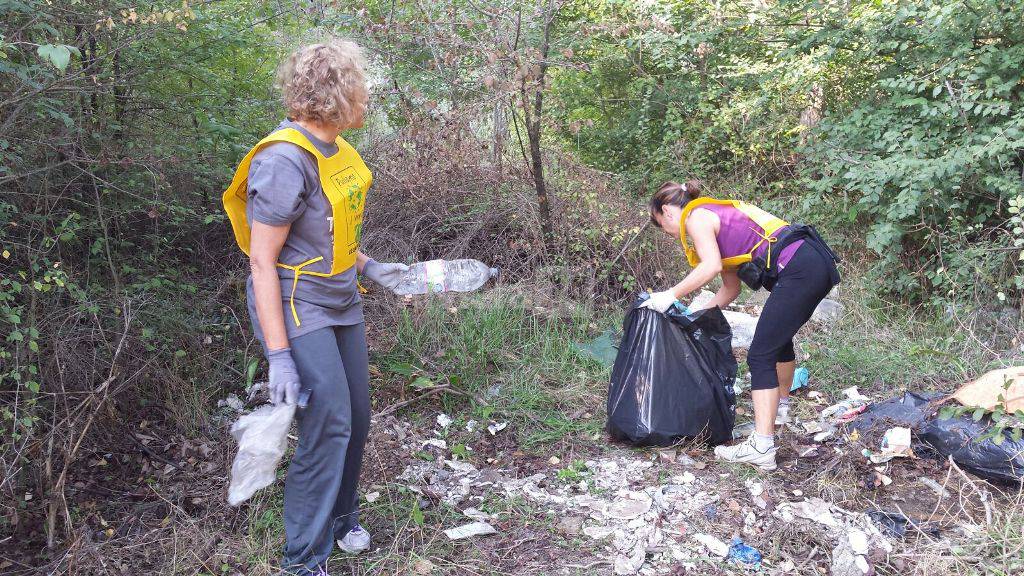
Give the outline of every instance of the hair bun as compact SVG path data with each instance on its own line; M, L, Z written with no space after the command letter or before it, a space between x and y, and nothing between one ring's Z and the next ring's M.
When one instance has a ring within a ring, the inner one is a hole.
M701 196L702 189L701 181L696 179L689 179L682 185L686 196L689 200L695 199Z

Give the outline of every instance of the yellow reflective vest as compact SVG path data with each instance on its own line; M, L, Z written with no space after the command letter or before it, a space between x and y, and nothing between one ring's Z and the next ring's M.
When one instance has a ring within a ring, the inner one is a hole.
M304 270L305 267L325 259L324 254L300 263L287 264L278 262L277 266L294 271L290 302L291 312L297 326L301 325L295 306L294 297L300 276L307 275L322 277L330 277L346 271L355 265L360 244L366 195L372 181L372 174L354 148L339 136L336 141L338 152L329 157L324 156L299 130L287 128L272 133L257 144L244 158L236 169L232 182L223 195L223 204L231 223L237 244L245 254L249 255L251 232L246 216L246 208L248 197L248 173L253 156L267 145L278 142L289 142L302 148L314 156L317 164L321 186L332 208L331 224L333 235L332 265L330 272L324 273Z
M750 218L757 227L752 229L761 238L748 253L722 258L722 268L728 270L734 270L743 264L751 261L756 250L765 242L773 243L777 240L773 236L781 227L788 226L787 222L749 203L738 200L721 200L710 198L697 198L687 203L681 214L679 223L680 239L690 265L694 267L700 263L700 259L694 247L688 242L685 223L688 216L694 209L711 204L719 205L732 206ZM767 266L771 265L770 259L771 255L769 249Z

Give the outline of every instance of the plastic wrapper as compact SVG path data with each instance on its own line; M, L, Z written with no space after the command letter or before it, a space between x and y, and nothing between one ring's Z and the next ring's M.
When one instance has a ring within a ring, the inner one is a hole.
M951 456L958 465L968 471L987 479L1013 483L1024 483L1024 439L1014 441L1009 430L1004 431L1002 440L997 444L992 438L978 439L991 431L991 423L987 417L977 422L968 416L947 419L935 418L924 421L917 431L917 437L943 457Z
M735 399L733 387L737 370L737 363L732 353L730 326L719 308L702 310L688 316L675 309L664 314L638 307L642 299L626 315L623 335L612 373L608 399L608 430L612 438L644 446L667 446L687 438L699 438L717 444L730 440L735 418Z
M236 507L249 498L258 490L268 486L274 482L278 465L287 448L288 440L287 436L296 410L296 404L284 404L276 406L267 404L241 417L232 425L231 433L238 443L238 452L232 464L228 497L228 503Z

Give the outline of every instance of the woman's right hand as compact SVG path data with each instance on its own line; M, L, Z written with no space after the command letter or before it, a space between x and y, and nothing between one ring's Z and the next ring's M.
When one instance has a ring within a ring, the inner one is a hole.
M296 367L289 348L268 351L267 357L269 362L269 377L268 390L272 404L276 406L283 404L296 404L299 398L300 382Z

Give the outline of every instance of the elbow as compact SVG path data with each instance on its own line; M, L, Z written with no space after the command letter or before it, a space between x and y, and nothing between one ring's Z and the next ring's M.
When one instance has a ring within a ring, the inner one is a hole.
M271 272L276 275L276 263L265 257L262 256L252 255L249 260L251 274L256 278L261 277Z
M715 261L713 262L708 262L706 265L706 272L705 272L708 282L712 279L717 275L721 274L723 267L721 261Z

